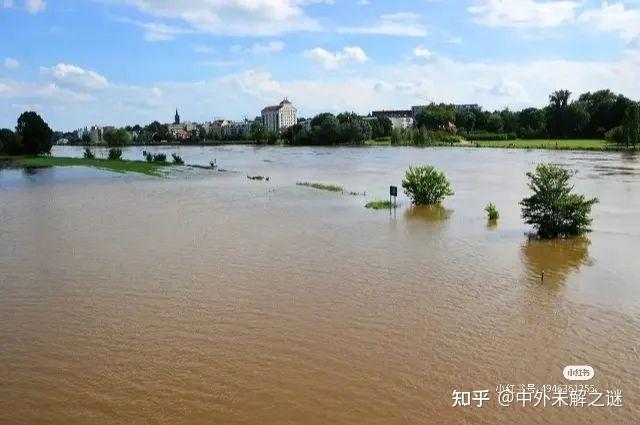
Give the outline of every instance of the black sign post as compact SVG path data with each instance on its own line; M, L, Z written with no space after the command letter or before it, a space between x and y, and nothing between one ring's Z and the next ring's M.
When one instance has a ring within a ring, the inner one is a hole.
M397 203L397 194L398 190L397 186L390 186L390 210L392 206L395 210ZM393 201L392 199L393 197Z

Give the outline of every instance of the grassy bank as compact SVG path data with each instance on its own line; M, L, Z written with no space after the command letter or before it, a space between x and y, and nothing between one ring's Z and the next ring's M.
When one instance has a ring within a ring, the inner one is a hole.
M496 141L486 141L470 142L472 146L480 147L499 148L534 149L547 149L570 150L616 150L621 148L603 140L577 139L560 140L538 139L532 140L518 140Z
M374 201L368 202L365 206L365 208L370 209L376 210L389 209L394 207L394 205L391 201L387 200L376 200Z
M29 157L22 156L18 157L2 157L1 159L22 167L51 167L55 166L60 167L80 166L97 168L121 173L128 172L138 173L153 176L159 176L161 168L171 165L172 164L152 163L141 161L116 160L75 158L46 156L38 157Z
M423 147L470 147L493 148L516 149L538 149L561 150L581 150L604 151L619 151L634 150L634 148L630 148L610 143L605 140L581 139L556 140L546 139L533 139L531 140L510 140L480 141L466 140L460 143L452 143L436 142L424 145ZM385 139L369 140L365 142L365 146L391 146L390 138L383 138ZM412 143L404 143L397 146L412 146L421 147ZM635 150L640 150L638 146Z
M319 190L324 190L334 192L342 192L345 190L340 186L320 183L302 182L297 182L296 184L297 186L301 186L313 188Z

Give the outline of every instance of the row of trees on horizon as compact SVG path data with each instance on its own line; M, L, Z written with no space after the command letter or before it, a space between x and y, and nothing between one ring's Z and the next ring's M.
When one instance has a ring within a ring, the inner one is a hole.
M561 139L581 138L592 139L605 139L621 145L634 146L640 142L640 103L608 89L584 93L572 100L569 90L558 90L549 95L549 104L542 108L528 108L518 111L513 111L507 108L491 112L478 108L463 109L451 104L431 104L424 107L415 118L413 128L406 131L394 130L391 121L385 117L364 117L352 112L346 112L336 115L326 112L311 118L308 124L304 118L297 124L279 133L267 131L258 116L252 123L249 137L258 143L276 144L279 139L290 145L316 145L361 144L368 140L391 137L392 143L403 143L423 145L431 141L452 143L465 139L476 141L487 140L534 139L544 138ZM65 133L53 132L37 113L29 111L19 117L15 132L4 128L0 132L0 154L40 154L49 152L53 141L63 137L67 138L71 144L87 145L92 142L86 133L81 139L75 132ZM137 125L107 130L103 136L109 146L125 146L131 144L155 144L163 142L176 142L167 125L155 121L145 126ZM223 137L200 126L180 143L204 143L217 140L230 141L247 139L246 135Z

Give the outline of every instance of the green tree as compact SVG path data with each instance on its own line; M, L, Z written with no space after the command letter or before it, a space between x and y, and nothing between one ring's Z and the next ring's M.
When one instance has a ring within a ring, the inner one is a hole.
M550 104L556 108L560 108L567 107L571 94L571 92L567 90L559 90L553 92L549 97Z
M527 108L520 111L518 118L519 124L518 136L524 138L539 138L547 136L546 123L546 115L544 109L532 108Z
M393 130L393 124L389 117L383 116L378 116L377 119L377 125L379 129L379 134L375 137L389 137L391 134Z
M337 119L339 123L339 133L338 138L340 143L355 144L362 143L372 137L372 132L370 124L364 120L358 115L352 112L350 113L342 113L337 116Z
M502 120L502 130L506 133L517 133L519 126L519 114L508 109L505 109L500 112L500 116Z
M503 131L503 120L500 114L498 113L493 113L487 118L486 129L490 132L498 133Z
M467 132L475 131L474 130L476 122L476 116L472 111L460 109L456 112L455 123L457 127Z
M251 137L254 140L258 143L260 143L267 138L267 131L263 124L261 117L256 117L256 119L252 122L250 131Z
M91 138L89 134L85 133L82 136L82 142L84 145L88 145L91 144Z
M0 153L11 155L18 155L23 153L24 149L21 143L19 136L9 129L0 129Z
M589 227L592 222L590 215L592 206L598 202L597 198L587 199L582 195L573 193L573 187L569 182L575 173L561 166L550 164L539 164L535 171L526 174L529 179L528 187L533 191L533 195L520 201L522 208L522 217L526 223L532 225L536 230L539 236L543 238L552 238L579 235L589 231Z
M287 144L294 144L296 140L296 136L302 131L302 127L301 124L296 124L292 126L287 128L283 133L283 135L284 139Z
M631 145L635 146L636 144L640 142L640 108L639 104L634 102L630 105L625 114L622 126L623 130L623 138L624 142L627 146Z
M421 205L440 204L445 197L454 194L444 173L437 170L431 166L419 166L415 167L409 167L402 182L402 186L406 194L412 201L413 205Z
M16 131L21 137L24 153L32 155L38 155L51 153L52 141L53 132L47 123L35 112L28 111L21 114L17 122Z
M104 133L103 137L106 142L108 146L112 147L125 146L131 144L132 140L131 136L127 130L123 129L109 129Z
M418 128L424 127L428 130L438 130L447 128L448 124L455 122L455 113L453 109L443 106L430 105L429 107L423 108L416 118L415 126Z
M332 113L321 113L312 119L311 124L312 129L311 140L312 144L321 145L331 145L339 143L340 139L339 140L340 135L339 132L340 124L337 118Z

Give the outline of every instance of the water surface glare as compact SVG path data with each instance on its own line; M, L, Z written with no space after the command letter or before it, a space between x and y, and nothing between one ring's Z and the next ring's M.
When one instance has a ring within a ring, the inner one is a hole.
M0 170L0 423L85 424L139 423L186 424L424 424L435 423L637 424L640 398L638 340L640 328L639 250L640 246L640 157L615 153L532 151L481 149L231 147L151 147L165 153L179 152L188 164L206 165L213 159L228 172L180 172L165 180L77 168L33 171ZM576 190L601 199L594 209L594 230L587 238L550 242L528 241L517 202L528 194L524 173L540 162L562 163L577 169ZM602 390L620 388L625 399L623 408L496 408L495 387L499 384L566 384L561 372L566 365L592 365L597 375L590 383ZM456 192L439 210L411 208L405 196L395 214L365 210L366 201L387 197L389 184L399 184L408 165L433 164L447 173ZM452 408L452 390L491 390L492 400L485 408ZM325 192L296 186L297 180L335 184L367 196ZM502 214L497 226L488 225L483 208L491 200ZM56 147L54 155L82 156L81 148ZM142 159L142 148L127 148L125 158ZM269 175L270 182L249 181L245 175Z

